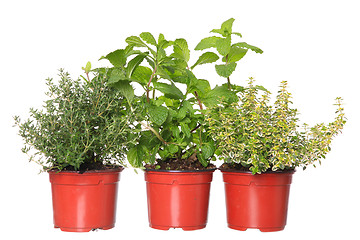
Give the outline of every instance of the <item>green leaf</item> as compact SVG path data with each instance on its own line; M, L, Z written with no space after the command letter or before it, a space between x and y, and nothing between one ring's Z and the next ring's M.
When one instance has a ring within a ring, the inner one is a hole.
M223 39L222 38L214 36L210 37L208 37L201 40L195 48L195 50L203 50L209 48L216 47L216 43L219 39Z
M180 121L181 130L185 135L188 139L189 138L191 137L191 131L188 125L189 124L183 121L181 123Z
M217 33L221 34L224 37L226 37L230 35L231 35L232 31L232 26L235 19L233 18L231 18L226 21L222 23L221 28L222 29L214 29L210 32Z
M217 86L206 94L205 98L201 99L204 105L208 107L212 107L216 105L220 102L222 101L230 103L233 102L237 102L238 100L238 98L236 94L232 91L228 90L228 88L226 84L225 84L221 86Z
M191 68L192 70L195 66L204 64L209 63L215 62L219 59L218 55L212 52L206 52L202 54L196 62Z
M154 46L158 46L157 45L156 41L153 35L149 32L144 32L140 34L140 36L145 42Z
M127 57L126 53L124 49L119 49L107 54L104 58L104 56L99 59L106 59L110 61L111 64L115 67L124 67L124 66L126 63Z
M164 93L165 96L169 98L176 99L182 99L184 96L180 89L179 89L172 83L171 85L169 84L157 82L154 82L153 84L155 89L159 90L160 92Z
M127 65L126 69L127 77L130 78L131 78L132 75L134 71L141 63L147 55L148 54L139 54L139 55L132 59Z
M211 89L211 87L209 81L202 79L198 79L197 86L196 84L196 88L198 92L198 93L207 94Z
M148 111L150 118L151 121L156 124L160 126L161 125L165 122L168 116L168 110L166 107L162 106L156 106L152 105L148 107Z
M225 56L230 52L231 48L231 38L229 35L228 37L219 39L216 43L216 48L220 55Z
M203 156L203 154L199 152L198 154L197 152L197 158L201 164L205 167L207 167L209 163L208 163L207 159Z
M188 45L186 41L187 40L180 38L182 39L176 39L174 42L174 46L173 44L174 50L173 48L174 52L172 55L173 57L184 60L186 62L188 62L190 58L190 50L188 49Z
M142 145L138 145L133 148L130 148L128 152L127 153L127 158L130 164L135 168L143 167L142 166L142 161L145 160L144 157L144 148Z
M206 160L211 157L212 157L214 153L216 148L215 147L214 143L210 142L206 143L202 143L204 144L201 146L201 152L205 160Z
M234 62L227 64L215 65L216 71L217 72L219 76L226 78L230 76L233 72L235 69L237 64Z
M169 144L168 146L167 144L167 148L170 153L174 154L178 152L179 150L178 146L173 144Z
M127 79L124 72L120 69L119 68L115 68L111 71L110 76L108 82L109 84L113 84L118 82L119 81L123 80L127 80Z
M113 83L113 88L114 87L127 99L129 103L131 103L134 97L134 90L132 86L131 86L129 81L119 81L114 84Z
M242 37L242 34L237 32L232 32L233 35L238 35L236 36Z
M91 70L91 63L92 62L88 61L84 70L85 70L86 73L89 73Z
M164 35L160 33L158 39L158 46L161 50L162 47L162 49L166 49L166 48L174 43L172 41L170 42L165 39Z
M263 52L260 48L250 45L245 42L240 42L232 45L238 47L242 48L249 49L257 53L258 53L262 54Z
M126 43L127 43L132 46L139 47L147 47L147 46L139 37L135 36L131 36L127 38L126 37L126 41L125 39Z
M224 62L233 63L231 62L236 62L243 58L246 54L248 50L246 49L241 48L232 46L230 51L227 57L223 57L222 61Z
M133 72L131 79L139 83L144 86L148 83L150 79L152 74L152 70L150 68L142 66L138 66Z
M172 80L168 73L167 73L166 69L162 68L164 67L158 66L156 72L156 74L160 76L161 78L165 79Z

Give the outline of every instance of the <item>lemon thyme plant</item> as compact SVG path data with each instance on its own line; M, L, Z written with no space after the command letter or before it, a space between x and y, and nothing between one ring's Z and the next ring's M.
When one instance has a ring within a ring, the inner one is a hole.
M23 122L19 116L15 116L15 122L19 129L19 135L24 139L25 145L22 150L29 155L30 160L42 165L44 170L76 170L84 171L118 166L124 164L128 144L133 141L136 136L132 130L133 114L124 95L107 84L109 74L105 68L95 72L91 80L89 76L91 65L89 62L85 68L86 76L75 80L71 79L68 73L63 70L59 72L60 79L57 84L52 78L45 80L49 90L46 94L48 98L44 103L43 109L30 109L30 117Z
M330 150L330 145L332 140L337 134L341 132L346 121L343 110L341 98L336 98L336 117L334 121L328 124L321 123L310 128L306 123L299 129L297 114L297 109L290 107L291 103L291 95L287 90L287 82L283 81L273 106L269 104L270 94L266 91L259 97L258 90L254 85L254 80L250 77L249 84L241 98L240 102L228 104L221 104L210 109L206 118L206 120L209 125L209 133L213 136L217 143L219 156L224 162L223 167L246 170L250 170L254 174L268 171L287 170L302 166L304 169L309 165L313 165L317 162L321 163L321 161Z

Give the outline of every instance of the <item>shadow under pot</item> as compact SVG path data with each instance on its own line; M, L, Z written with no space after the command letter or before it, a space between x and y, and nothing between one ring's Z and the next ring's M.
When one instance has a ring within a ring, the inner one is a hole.
M287 217L290 186L294 171L274 172L258 174L254 175L250 172L225 170L221 170L223 174L223 178L225 185L225 191L228 228L244 231L250 228L258 229L263 232L281 231L285 228Z
M210 188L214 170L185 171L145 170L145 177L147 189L148 216L150 227L162 230L168 230L171 228L181 228L184 230L195 230L205 228L207 223Z
M113 228L115 224L116 212L116 206L118 186L118 182L120 179L120 173L124 168L113 169L97 171L89 171L81 174L78 172L63 172L49 171L49 175L51 184L52 191L53 213L54 227L59 228L63 231L72 232L88 232L95 229L101 229L105 230Z

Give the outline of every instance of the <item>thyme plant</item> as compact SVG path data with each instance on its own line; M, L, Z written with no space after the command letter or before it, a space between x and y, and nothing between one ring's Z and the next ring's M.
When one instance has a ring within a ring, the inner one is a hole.
M94 72L94 77L90 80L89 75L91 66L89 62L85 70L87 78L73 80L65 70L60 70L60 79L57 84L52 78L45 80L49 90L46 94L48 98L44 103L43 109L30 109L30 118L22 121L19 116L15 116L15 122L19 129L19 135L24 139L25 147L21 150L29 155L30 160L42 165L44 170L78 170L83 171L103 168L107 165L124 165L128 144L132 142L136 136L133 132L131 125L133 121L133 114L125 97L118 91L109 87L107 83L109 75L106 69Z
M254 80L250 78L248 87L245 90L240 102L228 104L224 103L209 109L206 121L209 125L209 133L212 134L217 143L219 157L230 167L249 169L253 174L270 171L293 169L300 167L306 168L307 166L321 161L330 150L330 145L332 140L337 134L341 132L346 121L343 110L341 98L336 98L337 114L335 120L327 125L322 123L310 128L308 125L304 124L301 130L298 124L297 109L290 107L291 103L291 95L287 90L287 82L283 81L273 106L269 104L270 97L270 93L266 91L259 97L258 90L254 85Z

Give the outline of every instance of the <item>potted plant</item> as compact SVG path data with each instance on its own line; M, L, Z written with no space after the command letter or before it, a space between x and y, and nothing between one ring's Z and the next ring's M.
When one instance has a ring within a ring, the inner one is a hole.
M258 88L254 85L254 81L251 77L249 84L240 97L240 101L229 104L225 102L216 106L209 110L206 120L209 125L209 131L217 142L218 155L224 162L220 169L222 171L225 184L228 227L242 231L248 228L257 228L263 231L278 231L284 229L286 223L289 193L292 176L297 166L304 169L309 165L314 165L321 160L330 149L331 140L341 131L345 123L345 119L343 111L341 98L336 98L337 111L335 120L327 125L322 123L310 128L306 123L301 130L298 125L297 109L291 108L291 95L287 90L287 81L282 82L273 107L269 102L271 94L265 90L260 98Z
M135 135L132 131L131 124L133 115L130 109L127 99L118 91L108 86L107 82L109 75L107 69L101 69L90 71L92 65L88 63L85 68L86 76L75 80L71 79L67 72L60 70L60 79L57 84L53 79L47 79L48 92L45 94L49 97L44 103L43 109L30 109L30 119L22 121L19 116L15 116L15 121L19 129L19 135L24 139L25 145L22 150L29 155L30 160L41 165L44 171L49 173L52 190L54 221L54 226L64 231L79 232L85 232L95 229L109 229L114 227L116 210L117 186L123 166L123 160L126 156L127 146L133 139ZM95 76L90 79L91 71Z
M127 47L110 53L100 59L108 59L113 66L110 81L120 91L124 91L123 86L127 87L130 83L140 85L143 90L143 95L137 98L136 107L138 125L136 127L140 132L140 137L137 143L131 146L127 154L128 161L134 168L140 168L144 170L147 184L149 221L152 228L160 229L179 228L186 230L200 229L206 227L209 198L210 184L212 180L212 174L217 167L209 162L213 157L215 149L214 141L208 135L203 125L204 117L203 110L205 106L213 106L221 96L228 96L222 89L211 89L207 80L197 78L192 71L198 65L214 62L219 59L216 54L209 52L202 54L193 65L189 67L190 51L186 40L182 38L171 41L166 40L162 33L157 39L149 32L144 32L137 36L131 36L126 39Z

